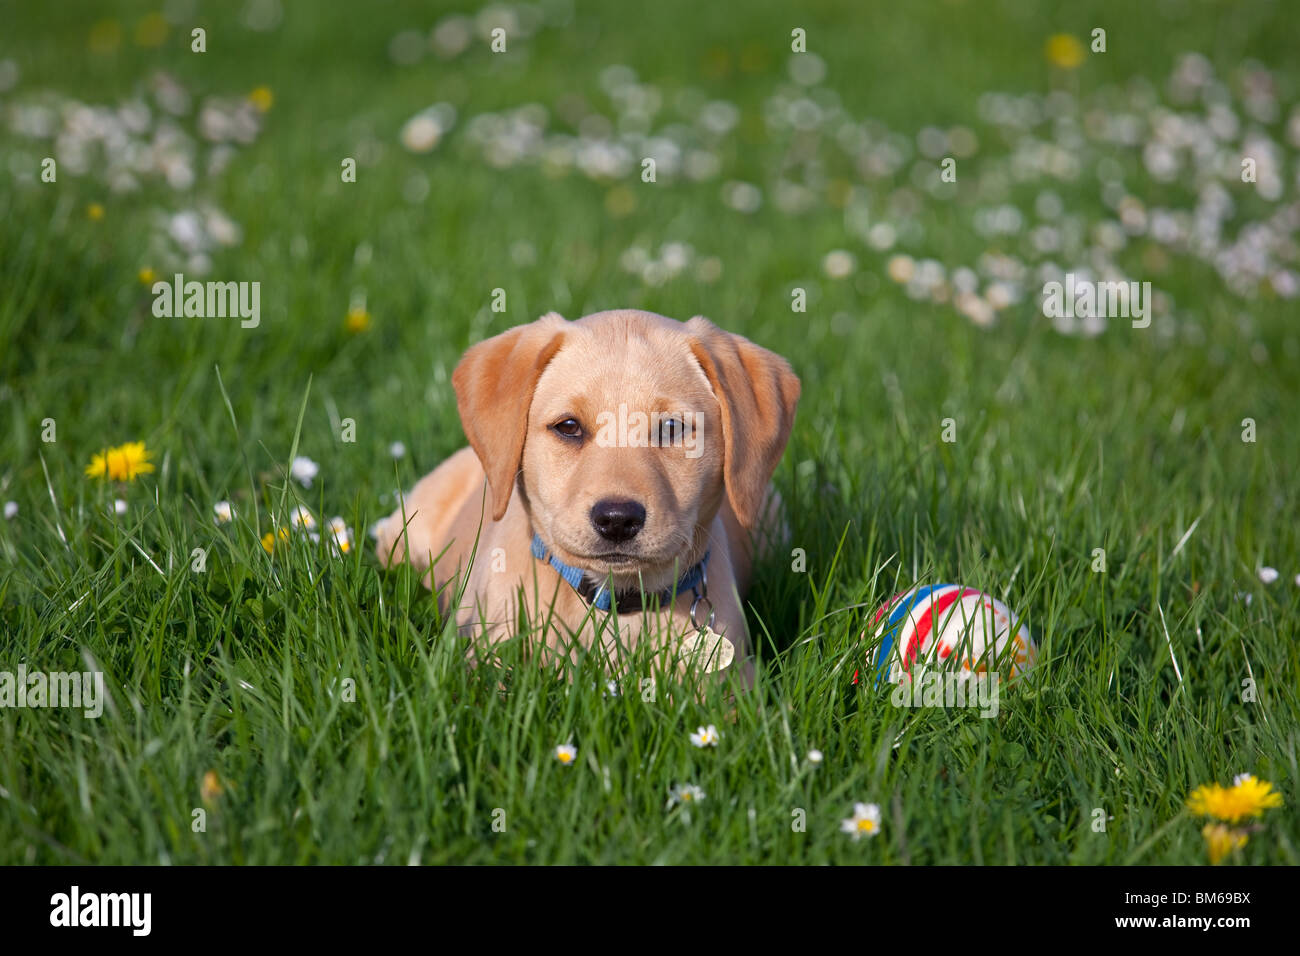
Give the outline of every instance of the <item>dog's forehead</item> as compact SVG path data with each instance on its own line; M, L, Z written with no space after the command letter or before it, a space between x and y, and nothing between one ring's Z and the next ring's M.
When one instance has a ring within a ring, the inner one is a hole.
M709 391L708 380L694 355L684 324L652 313L623 310L595 314L568 324L563 344L552 359L539 382L539 390L580 391L597 401L615 402L666 396L686 397L701 390Z
M685 324L654 313L635 310L615 310L588 315L569 324L566 336L566 346L571 344L576 348L586 347L608 350L613 357L629 353L642 360L653 353L671 357L690 353L690 341Z

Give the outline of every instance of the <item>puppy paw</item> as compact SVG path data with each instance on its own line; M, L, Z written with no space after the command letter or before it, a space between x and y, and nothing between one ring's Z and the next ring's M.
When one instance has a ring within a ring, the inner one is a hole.
M420 523L416 521L416 514L400 507L391 514L372 525L370 532L376 543L376 555L381 564L386 567L408 562L421 569L428 567L431 560L428 554L428 542L421 541Z

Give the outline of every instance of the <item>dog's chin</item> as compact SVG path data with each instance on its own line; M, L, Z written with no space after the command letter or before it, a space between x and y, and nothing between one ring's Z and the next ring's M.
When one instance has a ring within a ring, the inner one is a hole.
M612 580L615 591L634 591L640 589L648 593L664 591L670 588L676 580L671 565L653 564L641 561L630 561L624 562L609 561L591 563L585 570L588 578L595 584L602 584Z
M645 554L634 551L614 551L591 553L568 548L561 548L558 556L567 564L580 568L594 584L603 584L612 578L615 590L634 590L640 588L648 592L667 590L687 571L688 555L671 555Z

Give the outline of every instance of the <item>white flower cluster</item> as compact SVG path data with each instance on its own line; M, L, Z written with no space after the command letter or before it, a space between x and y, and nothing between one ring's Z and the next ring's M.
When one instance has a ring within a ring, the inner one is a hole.
M253 143L262 129L264 113L252 98L211 96L203 99L195 112L193 95L176 79L167 73L156 73L147 82L147 90L111 106L90 105L48 90L19 95L0 111L0 122L14 136L8 145L7 166L18 185L34 186L43 172L43 157L53 158L55 175L93 179L111 194L132 193L154 182L164 183L177 194L176 208L155 210L149 246L153 262L164 269L179 268L198 275L211 270L210 253L218 247L238 245L242 237L240 227L211 203L195 203L187 197L206 180L222 176L240 147Z

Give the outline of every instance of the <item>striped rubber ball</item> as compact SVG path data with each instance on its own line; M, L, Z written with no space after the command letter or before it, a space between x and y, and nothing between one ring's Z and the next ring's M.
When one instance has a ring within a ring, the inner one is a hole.
M1038 650L1027 628L1004 603L976 589L953 584L919 585L896 595L875 612L873 619L876 677L897 684L907 675L917 678L922 670L932 667L975 675L997 672L1015 678L1033 668Z

